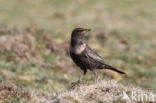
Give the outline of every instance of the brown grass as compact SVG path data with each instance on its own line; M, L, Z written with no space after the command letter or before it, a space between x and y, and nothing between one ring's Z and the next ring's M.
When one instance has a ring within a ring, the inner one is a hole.
M125 86L121 84L116 81L112 80L106 81L107 80L103 80L96 84L90 84L92 85L84 84L79 84L74 87L75 88L68 91L62 92L59 93L57 97L54 101L57 103L118 103L116 102L120 103L126 100L122 100L123 92L125 92L129 95L131 95L132 91L136 93L144 93L148 94L153 92L146 91L140 88L136 87L128 86L130 87ZM133 103L136 103L134 100Z

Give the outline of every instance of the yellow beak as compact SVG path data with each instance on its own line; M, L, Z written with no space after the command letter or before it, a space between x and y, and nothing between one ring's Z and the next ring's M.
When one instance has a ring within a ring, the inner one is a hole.
M84 29L82 32L84 33L90 31L90 29Z

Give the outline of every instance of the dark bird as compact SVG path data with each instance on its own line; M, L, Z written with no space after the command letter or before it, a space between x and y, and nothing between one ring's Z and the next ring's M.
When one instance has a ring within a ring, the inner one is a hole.
M125 73L105 63L105 61L93 50L83 41L84 34L89 31L91 30L89 29L77 28L73 30L71 36L70 51L70 55L72 59L75 63L76 65L80 67L81 70L83 70L83 75L81 75L78 81L81 81L82 77L86 74L88 69L92 71L94 74L94 81L97 82L97 69L108 69L112 70L121 74L125 74Z

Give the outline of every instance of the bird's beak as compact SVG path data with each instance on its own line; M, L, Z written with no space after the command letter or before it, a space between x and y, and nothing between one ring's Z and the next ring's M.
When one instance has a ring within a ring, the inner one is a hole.
M85 29L82 31L83 33L91 31L91 29Z

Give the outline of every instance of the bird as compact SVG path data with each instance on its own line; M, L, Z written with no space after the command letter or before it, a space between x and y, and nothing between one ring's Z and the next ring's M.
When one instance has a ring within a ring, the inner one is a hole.
M77 28L76 28L72 31L71 35L70 48L69 46L70 55L73 61L83 72L83 73L78 80L78 82L82 81L82 77L87 73L87 70L89 70L93 72L94 76L94 82L97 83L97 70L100 69L108 69L119 73L120 74L126 74L125 72L121 71L110 65L105 63L105 62L102 58L101 56L100 56L91 48L83 41L84 36L87 32L91 31L91 29Z

